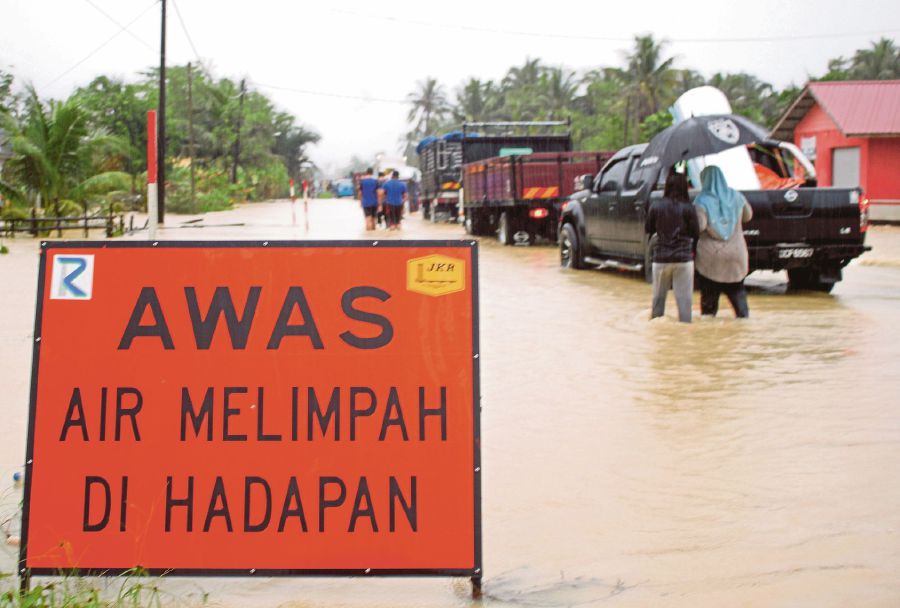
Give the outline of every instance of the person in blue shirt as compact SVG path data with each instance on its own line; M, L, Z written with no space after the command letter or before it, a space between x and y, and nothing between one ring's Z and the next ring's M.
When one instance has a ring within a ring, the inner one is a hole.
M360 196L366 224L366 231L375 230L376 215L379 209L377 190L379 186L377 180L373 177L373 168L367 168L365 175L359 182Z
M399 171L392 171L391 179L382 184L381 188L384 192L388 229L393 230L399 230L401 225L403 205L408 200L408 193L406 184L399 180Z

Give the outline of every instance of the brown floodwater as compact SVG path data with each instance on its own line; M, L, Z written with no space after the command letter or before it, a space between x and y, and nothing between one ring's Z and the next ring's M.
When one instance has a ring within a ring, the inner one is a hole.
M749 278L751 319L737 322L726 309L720 319L677 324L672 297L665 318L649 322L650 288L637 275L612 271L562 271L554 246L502 247L490 238L480 238L484 604L498 606L900 606L900 228L875 227L869 236L875 250L850 266L832 294L787 293L784 274L760 273ZM166 603L189 604L208 592L212 606L465 606L471 604L467 579L210 579L165 580ZM12 253L0 257L4 287L0 302L0 371L2 375L0 465L3 519L14 513L17 496L10 479L24 458L38 247L32 240L5 240ZM300 205L294 227L288 202L248 205L233 211L188 218L171 217L160 239L248 239L463 238L460 226L429 223L414 215L400 234L363 232L361 213L352 201L313 201L306 230ZM13 571L15 551L0 551L3 572Z

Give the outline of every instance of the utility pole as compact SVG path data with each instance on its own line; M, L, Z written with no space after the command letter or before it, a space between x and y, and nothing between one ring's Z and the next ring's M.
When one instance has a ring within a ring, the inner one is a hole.
M159 85L158 132L157 166L158 178L158 220L160 224L164 224L165 210L165 185L166 181L165 170L166 146L166 63L165 59L166 49L166 0L161 0L161 33L160 56Z
M236 126L236 135L233 154L233 164L231 176L231 184L237 184L237 171L239 162L240 150L240 141L243 113L244 98L246 89L245 84L245 79L242 79L239 100L239 109Z
M196 193L195 156L195 146L193 116L192 91L192 65L189 61L187 65L188 101L189 142L190 160L191 198L192 207L196 205Z

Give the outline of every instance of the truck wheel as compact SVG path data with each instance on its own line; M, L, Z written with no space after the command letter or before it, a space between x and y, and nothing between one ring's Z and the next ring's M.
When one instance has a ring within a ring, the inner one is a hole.
M466 210L464 218L464 229L466 234L471 235L476 235L474 220L472 210Z
M499 219L497 233L499 242L504 245L510 246L515 244L514 238L515 232L509 212L502 212Z
M643 268L645 281L648 283L652 284L653 280L652 269L652 263L657 243L657 236L653 235L648 241L645 251Z
M486 218L476 209L465 210L464 223L465 232L470 235L484 235L487 233L486 226Z
M825 293L830 293L835 285L834 281L823 281L819 270L808 268L788 269L789 285L790 290L804 290L817 291Z
M581 258L577 233L574 227L571 223L565 223L562 228L559 235L560 259L560 264L563 268L580 269L585 266Z

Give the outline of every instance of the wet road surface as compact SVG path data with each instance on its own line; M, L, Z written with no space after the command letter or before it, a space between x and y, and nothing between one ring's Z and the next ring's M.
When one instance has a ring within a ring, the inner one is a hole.
M734 321L723 297L721 318L678 324L671 295L665 318L649 322L650 288L638 275L607 270L561 271L555 246L502 247L493 239L480 237L483 507L485 604L497 606L898 606L900 593L900 228L878 227L869 236L875 250L848 268L832 294L787 293L784 274L760 273L750 276L750 320ZM183 579L164 582L172 604L193 602L208 591L212 606L463 606L471 604L467 579ZM233 211L188 218L171 216L159 239L463 239L462 227L409 218L403 231L366 233L354 201L311 201L308 232L299 202L293 227L289 202L248 205ZM0 262L7 287L0 303L4 426L0 459L4 488L24 456L38 245L18 238ZM3 551L2 571L12 572L14 551ZM17 493L7 490L7 509Z

